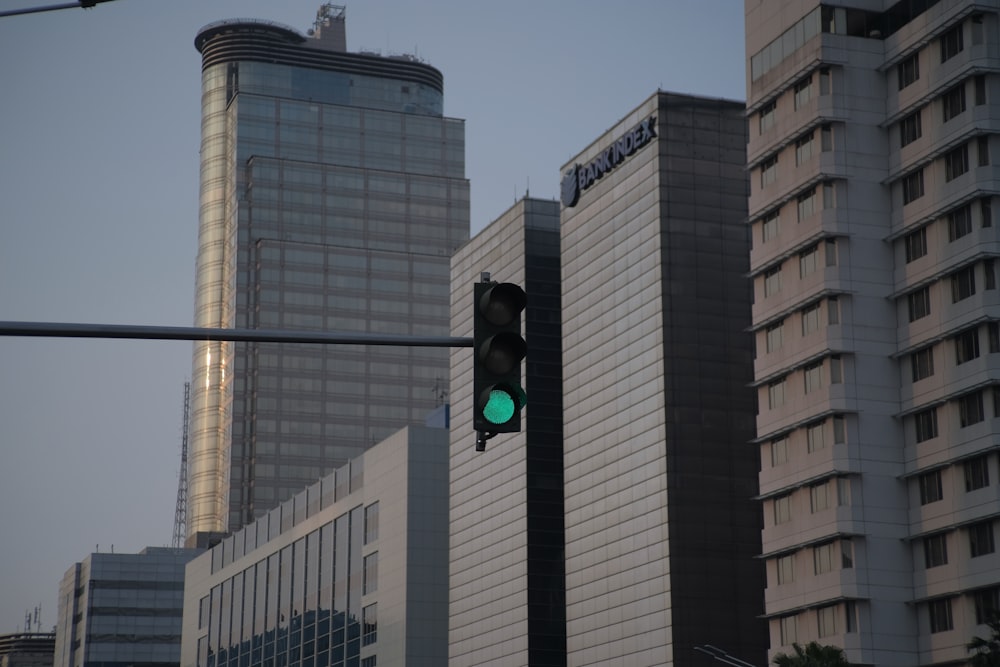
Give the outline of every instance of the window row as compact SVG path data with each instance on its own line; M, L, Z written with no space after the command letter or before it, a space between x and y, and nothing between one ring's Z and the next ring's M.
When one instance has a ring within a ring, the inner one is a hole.
M854 565L854 552L853 545L850 539L841 539L814 546L810 549L794 552L774 559L775 567L773 576L778 586L794 582L797 576L802 576L802 572L798 570L803 567L801 563L806 559L811 560L812 575L821 575L837 569L851 569Z
M937 39L937 53L940 63L945 63L964 51L966 36L966 24L962 22L952 27ZM928 50L916 52L896 66L898 90L902 90L920 79L920 60L922 55L932 53ZM978 45L984 43L984 18L982 14L976 14L969 18L968 31L973 45Z
M939 237L944 241L944 233L946 229L948 242L953 242L972 233L977 222L983 228L992 228L992 197L982 197L974 203L966 203L942 216L939 220L939 226L931 225L923 227L912 232L903 237L904 256L907 264L928 255L928 229L933 233L935 229L940 230Z
M989 322L983 327L976 326L958 333L951 337L949 341L940 345L932 345L913 352L909 356L912 382L916 382L934 375L935 371L935 357L940 355L939 350L943 347L946 351L949 346L954 349L955 365L961 365L981 356L980 329L985 328L987 340L987 348L989 353L1000 353L1000 322Z
M833 150L833 125L825 124L817 130L811 130L798 138L795 142L795 163L796 167L803 165L820 152L828 152ZM777 181L777 168L780 154L776 154L760 162L760 186L763 188Z
M963 596L955 596L931 600L926 603L928 624L930 633L936 633L954 630L953 606L964 603L971 604L976 624L985 625L1000 609L1000 587L993 586L972 591Z
M782 646L788 646L794 643L802 643L814 637L823 638L845 633L853 633L857 631L857 603L851 600L824 606L776 619L776 623L778 627L778 640ZM815 635L808 630L810 622L815 622Z
M986 417L984 407L984 403L992 397L992 418L1000 417L1000 387L995 386L991 389L980 389L963 395L953 399L943 406L935 406L918 412L913 415L915 442L920 443L939 436L938 414L940 410L949 410L949 414L956 420L961 429L984 421Z
M922 538L922 548L924 556L924 566L928 569L945 565L949 563L949 541L953 549L958 548L959 541L963 537L967 541L969 558L975 558L995 553L994 520L990 519L968 525L956 530L938 533Z
M943 182L950 182L969 171L969 148L974 142L978 166L986 166L990 164L989 151L989 136L981 136L947 152L940 159L943 166ZM902 201L904 205L908 204L922 197L925 191L924 178L925 167L922 167L904 176L901 180Z
M816 301L800 310L798 316L801 326L801 336L806 336L818 330L822 324L831 325L840 323L839 301L838 297L831 297L825 300ZM786 336L786 324L792 316L777 321L767 326L763 334L766 352L772 353L782 349Z
M833 384L839 384L843 382L843 367L840 355L832 355L802 367L801 372L803 379L803 393L808 394ZM790 375L786 375L779 379L767 384L768 400L768 407L773 410L782 407L791 396Z
M824 241L813 244L798 253L798 276L800 280L808 277L821 268L836 266L838 258L837 247L837 239L829 238ZM765 298L778 294L782 290L784 262L766 269L762 274Z
M952 303L957 303L976 294L977 290L977 274L981 274L981 279L984 290L992 290L996 288L996 274L993 259L988 259L978 264L971 264L955 271L941 280L935 285L949 285ZM933 285L927 285L910 293L906 296L909 321L913 322L931 314L931 293Z
M921 474L916 480L921 506L940 501L944 498L944 479L957 486L960 480L964 477L964 489L966 493L988 487L990 483L990 457L987 453L965 460L961 464L946 468L940 468Z
M837 477L813 484L805 488L809 496L809 513L813 514L836 507L850 505L850 479L846 477ZM780 525L790 522L795 514L793 510L801 505L804 510L804 499L796 490L775 497L771 500L773 525Z
M796 222L802 222L813 216L818 211L836 207L836 184L829 182L809 189L796 197ZM770 212L759 220L762 242L766 243L778 237L780 233L782 224L781 208ZM764 176L762 172L762 180Z
M841 415L836 415L829 419L823 419L810 423L790 435L786 434L771 440L768 447L770 454L771 467L776 467L787 463L790 459L790 447L800 447L804 437L806 453L813 453L826 448L828 444L842 444L846 442L846 435L845 418Z

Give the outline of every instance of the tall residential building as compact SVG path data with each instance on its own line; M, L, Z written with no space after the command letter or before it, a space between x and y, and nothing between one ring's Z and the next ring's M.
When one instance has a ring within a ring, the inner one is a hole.
M54 657L48 664L61 667L169 667L178 665L180 660L185 568L188 562L202 553L202 549L147 548L136 554L93 553L67 571L60 583Z
M183 667L229 667L239 665L305 667L394 667L447 665L448 561L448 431L440 428L412 426L399 431L224 540L188 565L184 586Z
M566 546L567 645L569 666L710 665L713 659L695 650L708 644L754 664L764 664L766 638L762 614L763 569L760 560L760 513L756 501L758 464L754 438L752 340L750 336L749 241L746 225L745 121L743 103L657 91L564 165L561 220L563 403Z
M472 421L473 349L452 349L452 418L450 449L450 557L449 666L526 665L537 667L566 666L562 406L560 315L559 205L557 201L523 198L456 252L452 262L452 319L454 335L473 336L474 286L485 271L496 282L513 282L523 287L528 299L521 326L530 351L521 371L528 402L522 414L522 431L488 440L485 451L476 451Z
M996 517L1000 514L1000 473L996 451L1000 438L1000 306L994 258L1000 250L993 211L998 191L996 132L1000 127L1000 4L994 0L822 3L815 1L747 0L749 220L753 241L750 272L754 282L755 384L758 390L757 440L761 451L760 491L764 515L763 552L767 569L766 607L772 654L812 640L844 647L853 664L890 665L958 664L968 658L966 642L989 631L982 622L1000 603L1000 557L995 548Z
M469 185L464 173L464 121L444 117L442 73L413 57L346 52L344 8L324 4L308 37L275 23L250 20L222 21L202 28L194 42L202 57L201 213L197 264L195 326L435 336L449 335L450 254L469 237ZM193 357L187 523L189 544L198 533L230 532L246 524L407 424L420 424L447 391L448 351L440 348L196 342Z

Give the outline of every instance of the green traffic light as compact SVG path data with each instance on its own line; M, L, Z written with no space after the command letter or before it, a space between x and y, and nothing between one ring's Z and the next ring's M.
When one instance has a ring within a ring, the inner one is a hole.
M506 391L498 389L493 389L489 392L489 396L482 410L483 416L490 423L499 425L508 422L514 415L517 407L511 394Z

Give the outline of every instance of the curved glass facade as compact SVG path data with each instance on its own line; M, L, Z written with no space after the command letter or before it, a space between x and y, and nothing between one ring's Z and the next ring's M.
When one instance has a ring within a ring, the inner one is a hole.
M469 236L469 187L464 175L464 121L442 117L442 93L433 80L434 69L408 60L338 53L281 43L281 61L220 60L221 46L206 41L203 80L202 184L195 326L446 336L449 330L449 257ZM188 532L232 532L405 425L420 424L447 391L448 351L437 348L201 343L194 347Z

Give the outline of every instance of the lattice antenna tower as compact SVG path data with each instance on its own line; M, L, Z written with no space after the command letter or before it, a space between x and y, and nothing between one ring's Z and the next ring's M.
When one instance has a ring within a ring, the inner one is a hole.
M182 434L181 447L181 462L176 503L172 543L173 548L179 548L184 546L186 529L187 472L188 468L188 444L189 422L190 390L190 382L185 382L184 387Z

